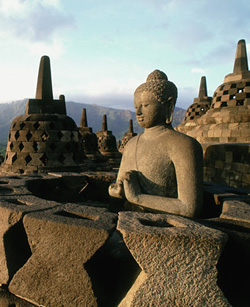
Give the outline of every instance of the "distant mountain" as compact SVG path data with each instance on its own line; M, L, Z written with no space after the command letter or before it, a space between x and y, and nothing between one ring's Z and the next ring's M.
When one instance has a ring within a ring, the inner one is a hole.
M101 130L102 124L102 118L105 113L107 116L108 130L111 130L117 139L121 139L123 135L128 129L129 120L132 119L134 126L134 132L138 133L142 131L142 128L137 124L136 119L135 112L128 110L123 110L104 107L97 105L93 104L75 103L77 102L68 101L66 103L67 115L73 118L78 126L80 125L81 114L83 108L86 108L87 114L88 126L93 128L94 132ZM6 103L0 104L0 142L6 143L10 127L12 120L16 117L25 113L25 110L27 99L16 101L10 103ZM174 112L173 127L177 126L183 119L186 111L183 109L176 107Z

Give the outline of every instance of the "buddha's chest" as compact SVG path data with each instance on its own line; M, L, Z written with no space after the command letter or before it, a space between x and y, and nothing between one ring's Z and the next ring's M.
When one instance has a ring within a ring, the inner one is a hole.
M137 148L135 152L135 166L136 170L142 174L146 178L153 183L158 184L162 186L166 186L170 184L175 178L175 169L168 151L167 144L163 144L156 141L151 141L153 142L146 144L148 143L145 141L138 142L138 143Z

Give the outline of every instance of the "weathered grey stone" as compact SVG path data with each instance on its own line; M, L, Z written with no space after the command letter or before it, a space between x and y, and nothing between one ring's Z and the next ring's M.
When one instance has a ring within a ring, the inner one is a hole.
M32 254L28 261L25 264L15 275L12 280L9 287L10 292L39 306L97 306L96 298L93 292L91 280L83 266L106 241L115 225L116 214L109 213L104 209L99 209L71 204L67 204L59 208L46 211L29 214L24 217L24 227L27 234Z
M124 240L131 253L140 266L142 271L136 280L134 284L118 307L139 306L177 306L181 307L186 306L231 306L217 285L217 274L216 265L227 239L227 235L222 232L181 217L164 214L152 214L125 212L119 214L118 230L122 233Z
M27 260L30 255L30 249L27 241L27 237L22 222L22 218L26 213L38 210L44 210L58 205L57 203L40 199L32 195L7 195L1 196L0 203L0 284L8 284L12 277L16 272Z
M148 76L147 81L138 87L134 93L137 122L144 128L144 132L134 137L126 144L123 155L116 183L111 185L109 189L110 196L121 198L125 196L128 201L147 210L170 213L192 217L200 215L202 206L202 183L203 179L202 168L202 150L200 145L196 140L174 130L171 125L174 108L177 96L177 89L175 85L169 81L165 74L157 69Z

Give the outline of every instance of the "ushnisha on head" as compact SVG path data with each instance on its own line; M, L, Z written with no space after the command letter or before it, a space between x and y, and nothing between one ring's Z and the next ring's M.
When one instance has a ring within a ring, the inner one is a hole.
M142 84L136 89L134 94L135 100L135 107L138 100L149 100L149 96L154 97L153 101L158 102L162 105L164 105L164 109L166 117L166 123L169 124L172 122L173 112L177 97L177 88L173 82L169 81L167 75L163 72L159 70L155 70L148 75L146 82ZM147 99L143 98L147 96ZM144 94L148 93L149 95Z

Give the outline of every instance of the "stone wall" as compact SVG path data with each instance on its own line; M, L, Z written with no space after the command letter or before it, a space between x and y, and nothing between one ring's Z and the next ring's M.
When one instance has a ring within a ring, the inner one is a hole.
M250 143L240 144L228 144L202 144L204 155L204 180L217 183L229 185L238 188L250 188Z

